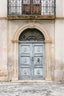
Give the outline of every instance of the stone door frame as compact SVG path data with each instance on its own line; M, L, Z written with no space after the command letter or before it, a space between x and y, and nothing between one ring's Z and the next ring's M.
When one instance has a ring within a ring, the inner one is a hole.
M18 47L19 37L21 33L25 30L29 28L31 29L34 28L39 30L40 31L41 31L45 38L45 64L46 68L45 72L46 70L45 74L46 72L45 79L46 80L51 80L52 79L51 72L51 64L53 63L50 63L51 54L51 50L50 52L51 48L52 40L49 34L40 24L34 23L31 23L27 24L18 28L13 37L12 40L14 51L13 55L14 53L13 61L13 68L12 75L13 73L12 77L12 81L17 81L18 79Z

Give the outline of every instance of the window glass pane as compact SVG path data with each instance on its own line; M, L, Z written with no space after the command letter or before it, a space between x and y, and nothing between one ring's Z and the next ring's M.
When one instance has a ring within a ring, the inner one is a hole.
M23 14L28 15L30 14L30 0L23 0L22 11Z
M42 0L33 0L33 4L40 4L40 1Z
M30 4L30 0L23 0L23 4Z
M21 15L22 13L22 0L9 0L9 14L16 15Z

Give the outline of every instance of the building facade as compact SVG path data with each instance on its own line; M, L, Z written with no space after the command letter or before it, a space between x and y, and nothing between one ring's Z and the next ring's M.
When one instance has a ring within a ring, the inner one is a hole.
M64 9L64 0L4 0L0 0L0 81L9 81L28 80L40 80L57 81L63 81L64 79Z

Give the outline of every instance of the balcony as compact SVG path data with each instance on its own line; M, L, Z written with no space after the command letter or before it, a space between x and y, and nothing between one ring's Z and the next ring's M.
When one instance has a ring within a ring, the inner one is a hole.
M55 19L56 11L56 0L8 0L8 9L7 7L8 11L8 14L7 12L8 19L15 19L13 20L17 19L15 20L20 19L25 19L23 20L28 19Z

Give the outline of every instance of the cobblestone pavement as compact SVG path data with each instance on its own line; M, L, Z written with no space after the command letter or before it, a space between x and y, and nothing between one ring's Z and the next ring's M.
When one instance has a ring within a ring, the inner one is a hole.
M40 82L34 83L36 82L32 83L33 82L29 83L23 82L24 83L20 82L13 83L7 82L0 82L0 96L64 96L64 83L56 82L42 82L38 83Z

